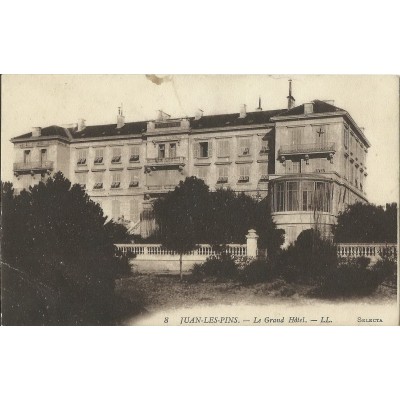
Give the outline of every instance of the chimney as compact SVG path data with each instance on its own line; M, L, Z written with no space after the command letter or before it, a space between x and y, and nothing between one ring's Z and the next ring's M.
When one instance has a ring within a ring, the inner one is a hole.
M292 95L292 81L293 80L289 79L289 95L287 96L288 102L288 109L291 109L295 107L295 99Z
M334 100L323 100L323 102L324 102L333 106L334 106Z
M312 102L310 103L305 103L304 106L304 114L312 114L313 112L313 104Z
M125 116L124 118L123 113L122 104L119 108L118 106L117 124L116 129L118 129L122 128L125 124Z
M41 133L42 128L40 127L32 127L32 137L38 137L42 134Z
M202 118L203 114L203 110L199 109L198 109L195 114L195 120L198 120Z
M158 110L157 122L158 121L163 121L171 117L170 115L166 113L162 110Z
M259 96L259 100L258 109L257 107L256 111L262 111L261 100L261 96Z
M79 132L85 129L86 127L86 123L85 125L86 120L82 118L80 118L79 120L78 118L77 132Z
M240 108L240 114L239 118L245 118L247 114L246 111L246 104L242 104Z

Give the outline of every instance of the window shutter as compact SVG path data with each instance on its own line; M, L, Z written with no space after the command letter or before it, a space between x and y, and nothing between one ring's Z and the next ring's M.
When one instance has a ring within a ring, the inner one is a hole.
M199 143L194 143L193 146L193 152L194 158L199 158Z
M213 151L212 143L211 139L208 143L208 157L212 157Z
M230 142L228 141L225 142L226 144L225 150L226 148L225 152L225 156L229 157L230 155Z

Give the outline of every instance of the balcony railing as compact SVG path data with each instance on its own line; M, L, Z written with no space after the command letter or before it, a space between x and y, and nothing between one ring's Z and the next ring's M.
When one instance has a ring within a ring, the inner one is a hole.
M282 145L279 150L278 153L279 156L283 155L298 154L322 153L328 153L335 152L335 143L314 143L300 144Z
M13 170L14 168L14 172L35 171L49 170L53 170L53 165L54 165L53 161L39 161L35 162L20 162L14 163Z
M146 159L147 165L153 166L164 165L185 165L185 157L167 157L161 158L157 157L159 158L148 158Z

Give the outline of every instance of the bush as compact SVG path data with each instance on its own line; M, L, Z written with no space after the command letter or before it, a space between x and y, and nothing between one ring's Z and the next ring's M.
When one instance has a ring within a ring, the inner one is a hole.
M371 268L374 271L381 277L382 282L386 283L389 285L396 287L397 285L397 261L395 257L389 257L384 257L376 262Z
M283 278L289 282L297 282L312 283L319 280L333 268L337 267L337 256L336 247L328 240L322 238L317 230L310 229L301 232L294 244L282 251L277 261L279 269Z
M360 258L350 259L339 264L337 268L331 269L322 280L320 284L311 294L320 297L329 298L366 296L372 294L383 281L383 273L375 268L368 268L369 259L360 256Z
M254 260L242 269L240 271L239 278L242 283L249 285L257 283L266 282L270 281L276 277L276 271L272 263L270 263L266 260Z
M221 254L219 257L213 256L209 257L204 263L200 264L195 264L192 269L190 280L195 281L202 281L208 278L213 278L218 280L233 279L237 277L239 269L233 258L229 255L225 254Z

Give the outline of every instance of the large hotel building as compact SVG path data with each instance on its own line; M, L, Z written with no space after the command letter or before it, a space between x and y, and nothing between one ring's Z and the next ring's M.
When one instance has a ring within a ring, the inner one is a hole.
M229 188L237 192L243 192L260 200L270 194L273 217L279 228L285 230L287 243L294 241L302 230L316 226L328 236L339 212L348 204L365 201L366 154L370 145L364 133L347 111L335 106L332 101L315 101L295 106L290 86L287 109L262 110L261 105L254 111L249 111L244 104L238 113L206 116L200 109L193 118L174 118L160 110L155 120L126 122L121 108L115 124L86 126L84 120L69 126L36 127L30 132L12 139L15 151L14 176L14 188L18 190L26 189L60 170L71 182L80 184L94 201L100 204L105 214L114 219L123 219L133 231L145 237L153 231L152 203L157 197L171 190L187 176L195 176L204 180L211 190Z

